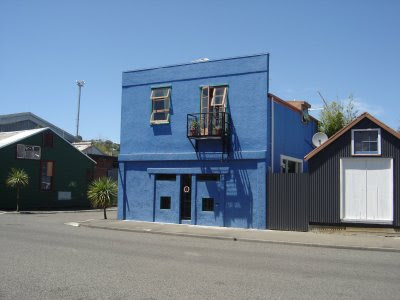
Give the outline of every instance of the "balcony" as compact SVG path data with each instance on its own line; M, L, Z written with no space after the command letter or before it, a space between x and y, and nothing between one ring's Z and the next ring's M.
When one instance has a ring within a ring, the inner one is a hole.
M212 113L207 113L187 114L187 137L190 139L200 140L201 139L223 139L228 136L229 128L229 114L225 112L210 112Z

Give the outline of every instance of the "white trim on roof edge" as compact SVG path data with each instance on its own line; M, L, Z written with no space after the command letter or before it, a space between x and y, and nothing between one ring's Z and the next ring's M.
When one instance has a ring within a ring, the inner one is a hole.
M78 149L71 143L59 134L52 129L48 127L43 128L35 129L19 131L15 131L16 134L5 139L1 141L0 139L0 149L20 141L26 138L30 137L46 130L49 130L55 134L63 140L68 144L74 149L96 164L97 164L96 161ZM10 132L3 132L6 133L12 133Z

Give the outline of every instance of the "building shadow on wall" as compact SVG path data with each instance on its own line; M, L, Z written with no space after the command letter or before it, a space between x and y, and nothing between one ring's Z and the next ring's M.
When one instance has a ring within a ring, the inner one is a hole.
M231 135L226 159L222 159L217 165L221 167L229 167L229 173L224 175L225 180L220 182L218 186L220 196L225 198L223 202L224 207L216 212L216 218L223 213L223 225L229 227L233 226L238 227L245 227L249 228L253 227L253 193L251 187L250 181L247 168L256 169L257 167L255 162L246 163L237 161L243 159L241 151L242 149L234 125L231 120L230 133ZM212 174L211 167L202 165L202 173L208 174ZM202 151L198 151L197 155L199 159L205 159L207 153ZM214 182L206 182L207 192L211 192ZM225 196L223 192L225 189Z
M155 136L166 135L172 135L171 125L169 123L167 124L156 124L152 125L153 133Z
M123 168L119 167L118 170L119 176L119 180L121 184L122 188L122 198L123 196L122 203L122 218L125 219L126 219L126 214L128 208L129 211L129 203L127 200L126 181L126 172L124 171L125 174L122 174L122 169L126 170Z
M234 166L230 167L229 175L226 175L225 188L226 193L225 206L225 226L247 226L247 228L253 227L253 204L254 200L249 177L248 170L243 168L248 168L252 167L256 170L256 165L254 168L254 162L245 164L243 161L238 163ZM228 153L228 161L242 160L243 158L241 144L234 124L231 120L230 125L231 138L230 141L230 150Z
M172 135L171 122L164 124L154 124L152 125L153 133L155 136L166 135ZM170 103L170 121L174 113L172 100Z

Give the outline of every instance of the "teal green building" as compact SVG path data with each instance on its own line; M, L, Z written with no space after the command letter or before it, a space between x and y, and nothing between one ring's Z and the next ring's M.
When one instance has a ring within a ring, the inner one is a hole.
M29 130L10 132L0 132L0 210L14 210L16 206L16 191L6 186L6 179L12 168L24 169L29 177L29 185L20 191L20 210L34 209L67 208L89 207L90 203L86 197L88 185L92 179L95 161L77 149L70 143L49 128L42 128Z

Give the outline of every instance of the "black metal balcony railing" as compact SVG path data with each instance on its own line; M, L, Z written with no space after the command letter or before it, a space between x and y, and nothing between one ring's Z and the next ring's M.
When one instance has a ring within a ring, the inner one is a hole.
M198 139L217 138L222 138L227 136L229 128L229 118L228 113L224 112L210 112L212 113L207 113L187 114L187 134L188 138Z

